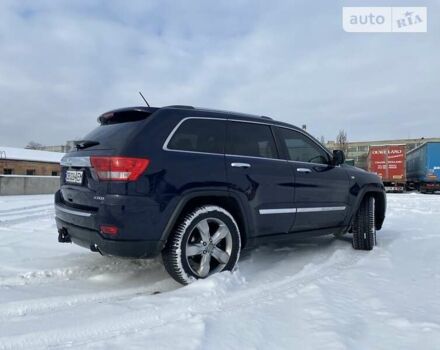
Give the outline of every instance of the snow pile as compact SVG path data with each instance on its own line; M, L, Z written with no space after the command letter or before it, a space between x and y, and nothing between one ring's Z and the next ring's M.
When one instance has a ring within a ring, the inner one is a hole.
M183 288L168 277L159 260L138 261L104 257L73 245L57 243L51 196L33 196L0 198L0 349L56 348L99 349L137 348L141 349L321 349L439 349L440 338L440 195L397 194L388 196L389 207L384 229L378 233L379 246L371 253L352 250L349 236L339 239L325 237L303 240L297 244L264 246L242 254L238 270L233 273L226 272Z

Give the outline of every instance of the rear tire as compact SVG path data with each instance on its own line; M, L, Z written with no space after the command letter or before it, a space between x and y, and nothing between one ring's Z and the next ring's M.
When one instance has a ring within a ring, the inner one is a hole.
M353 235L352 244L354 249L359 250L372 250L376 243L375 213L375 202L374 197L370 196L364 198L361 204L359 209L354 218L353 223L352 229Z
M178 222L176 229L169 237L167 244L162 253L163 262L168 273L178 282L185 285L190 283L198 279L202 279L207 277L214 273L233 269L238 261L241 248L241 240L238 226L231 214L221 207L210 205L206 205L193 210Z

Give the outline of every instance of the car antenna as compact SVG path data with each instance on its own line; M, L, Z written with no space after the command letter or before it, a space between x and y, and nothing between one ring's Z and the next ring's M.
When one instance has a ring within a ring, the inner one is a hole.
M150 107L149 103L147 101L141 92L139 90L139 93L143 100L144 100L148 107Z

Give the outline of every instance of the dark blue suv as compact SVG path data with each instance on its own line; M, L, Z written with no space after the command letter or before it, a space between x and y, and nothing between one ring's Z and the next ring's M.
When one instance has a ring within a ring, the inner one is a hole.
M55 195L56 219L60 242L72 242L102 254L136 258L147 258L162 254L165 267L172 277L184 284L219 271L234 269L242 247L251 247L261 242L316 235L352 233L354 249L372 250L376 240L376 230L380 229L385 218L386 198L381 180L375 175L345 164L343 151L330 152L310 135L296 127L264 117L184 106L170 106L161 108L143 107L126 108L108 112L98 118L100 125L77 144L77 150L69 153L62 160L61 188Z

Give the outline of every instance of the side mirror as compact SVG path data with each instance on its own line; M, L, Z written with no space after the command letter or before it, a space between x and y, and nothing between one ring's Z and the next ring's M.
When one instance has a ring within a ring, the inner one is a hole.
M345 155L343 151L341 150L334 150L333 153L333 157L332 162L335 166L343 164L345 161Z

